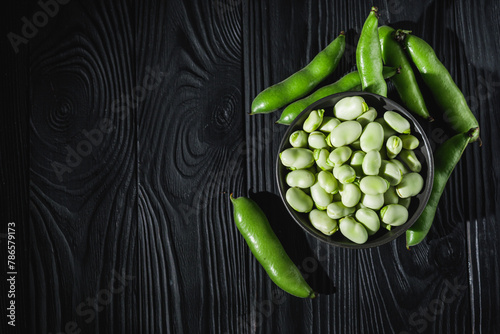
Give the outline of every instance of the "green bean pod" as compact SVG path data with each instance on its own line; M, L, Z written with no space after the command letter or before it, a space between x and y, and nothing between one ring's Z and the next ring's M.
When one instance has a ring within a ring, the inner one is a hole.
M378 29L382 58L385 65L400 67L400 75L396 76L391 79L401 99L409 110L422 117L429 120L433 120L429 113L420 90L410 62L400 44L394 39L395 35L395 30L388 26L381 26Z
M324 49L316 55L310 63L300 70L284 80L274 85L269 87L257 95L252 103L251 110L251 114L266 113L272 112L302 97L311 91L322 81L335 70L345 50L345 38L343 30L339 36Z
M378 9L373 6L363 26L356 51L356 62L357 68L360 74L361 82L363 91L365 91L381 95L387 98L387 85L383 77L382 72L383 64L379 39L378 32Z
M302 298L315 298L316 294L310 286L306 282L298 269L287 254L278 238L273 231L266 216L259 206L253 200L243 197L233 198L232 193L230 197L234 207L234 219L237 227L244 238L254 256L266 271L273 282L283 290L295 296Z
M296 117L309 106L313 103L327 96L338 93L350 91L361 91L361 81L359 71L354 71L347 74L334 83L323 87L314 92L310 95L302 99L296 101L287 106L283 111L279 119L276 123L287 125L291 124ZM383 66L383 75L385 79L392 77L398 73L398 68L394 67L387 67Z
M440 198L444 190L446 183L468 144L471 139L467 133L455 135L446 141L438 148L434 154L434 179L431 194L428 203L420 216L414 224L406 231L406 239L407 247L414 246L421 242L425 237L430 229L433 222Z
M463 94L454 81L449 72L439 59L430 45L422 39L399 29L396 34L396 37L407 51L410 57L422 76L424 82L428 86L436 101L444 113L445 121L449 121L451 127L457 133L468 133L471 137L471 142L476 141L479 137L479 126L477 120L471 111Z

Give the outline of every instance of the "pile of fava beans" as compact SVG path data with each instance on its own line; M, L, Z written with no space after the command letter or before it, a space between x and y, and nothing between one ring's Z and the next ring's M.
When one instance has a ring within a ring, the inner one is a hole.
M334 105L332 116L325 115L324 109L312 110L302 125L302 129L291 133L289 140L292 147L280 153L281 163L290 170L286 176L286 183L289 187L286 192L286 200L293 209L302 213L308 213L309 220L314 227L326 235L331 235L339 230L347 238L356 244L363 244L383 226L387 229L405 224L408 219L408 209L411 199L422 191L425 182L419 173L422 167L414 151L420 144L419 139L410 133L410 123L396 111L385 111L382 118L377 118L378 111L367 105L361 96L344 97Z

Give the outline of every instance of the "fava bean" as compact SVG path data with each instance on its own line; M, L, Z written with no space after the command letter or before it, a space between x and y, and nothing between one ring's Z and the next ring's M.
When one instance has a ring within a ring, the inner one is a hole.
M352 207L347 207L341 202L333 202L327 206L327 213L330 218L335 219L339 219L348 215L350 215L354 213L356 208Z
M340 165L342 166L335 167L333 171L333 174L337 180L343 184L353 182L356 178L356 174L354 170L351 166L347 165Z
M330 194L334 194L338 192L339 191L338 182L331 172L326 171L322 171L318 173L317 177L319 185L328 193Z
M379 171L379 176L383 177L385 179L389 182L391 186L395 186L399 184L401 181L403 177L403 173L397 164L394 163L390 161L384 160L382 160L381 167Z
M361 134L362 130L361 124L356 121L347 121L340 124L332 130L330 137L331 143L334 147L339 147L351 144L353 142L359 138Z
M409 134L407 135L402 135L398 136L400 137L402 141L402 145L404 149L411 150L417 149L420 143L417 137Z
M314 149L313 157L316 162L317 166L322 170L328 171L333 170L333 166L328 163L328 159L330 152L326 149L316 149L315 151Z
M421 171L422 167L420 162L416 156L414 152L415 151L403 149L399 155L399 158L408 166L410 170L417 173Z
M358 117L356 119L362 126L363 127L372 122L377 118L377 111L372 107L371 106L368 110Z
M315 110L311 111L306 120L304 121L303 126L303 130L306 132L310 133L314 131L322 124L324 112L324 109L317 109L319 110Z
M399 204L399 197L397 193L396 192L395 188L391 186L384 194L384 205L393 204Z
M368 233L364 226L351 217L346 217L339 220L339 225L341 233L347 238L357 244L362 244L366 242L368 238Z
M331 235L338 230L338 223L336 220L332 219L327 215L326 211L322 211L317 209L313 209L309 214L309 219L312 225L321 232L326 235Z
M355 214L355 216L358 222L362 224L366 229L369 236L374 234L379 230L380 226L380 221L378 216L376 212L370 209L366 208L361 208L363 209L358 209Z
M360 144L361 148L364 152L368 152L374 150L379 151L382 147L384 140L384 131L382 126L379 123L373 122L366 125L360 137Z
M391 204L386 206L381 209L380 214L382 221L387 224L393 226L399 226L404 224L408 219L408 210L404 206L397 204Z
M420 193L423 188L424 181L421 175L415 172L404 175L402 181L396 186L396 191L399 197L403 198L407 198L415 196Z
M384 114L384 119L389 126L397 132L400 133L404 134L408 134L411 132L410 127L410 123L404 117L397 113L393 111L386 111Z
M356 151L352 153L350 163L351 167L354 169L357 176L361 176L364 175L362 171L362 165L364 158L366 155L366 153L362 151Z
M308 135L305 131L301 130L297 130L290 135L289 141L292 146L296 148L303 148L307 147L308 141Z
M280 158L283 165L293 170L296 169L305 169L311 167L314 163L314 157L313 152L307 149L303 148L289 148L280 153Z
M330 146L326 144L326 135L319 131L314 131L309 134L308 139L308 143L311 148L316 149L326 148Z
M373 150L366 153L362 163L362 169L364 174L367 175L378 175L381 166L382 160L379 151L377 151Z
M397 136L392 136L387 139L386 144L386 150L388 158L393 159L400 153L403 148L403 143L401 139Z
M380 194L374 195L363 194L361 198L361 204L365 206L367 208L375 210L379 210L384 204L384 194Z
M311 187L315 182L315 175L311 172L309 170L301 169L299 170L295 170L288 173L286 177L286 182L290 187L307 188Z
M335 149L331 152L328 159L328 163L334 166L334 167L339 166L345 163L350 157L352 153L352 150L347 146L343 146Z
M384 133L384 141L385 141L390 137L393 135L397 134L397 132L388 125L384 118L378 118L374 121L378 123L383 127Z
M369 195L374 195L381 194L385 193L388 189L390 185L388 181L383 178L379 176L366 176L361 179L360 184L360 188L363 193Z
M326 210L326 207L332 202L333 196L332 194L328 193L320 186L318 182L317 182L310 188L311 194L311 196L316 206L319 210Z
M347 207L354 207L359 203L361 196L361 192L359 188L356 184L350 183L348 183L343 185L340 192L341 194L341 198L342 204L343 204Z
M318 130L330 133L335 127L341 123L342 122L338 119L333 117L328 116L323 118L323 121Z
M396 159L392 159L388 161L396 165L401 171L403 175L409 172L410 172L408 168L400 161Z
M333 112L335 117L342 121L353 120L360 116L364 112L368 110L368 106L362 97L358 96L354 96L348 97L343 98L334 105Z
M312 198L299 188L292 187L288 189L285 196L288 203L294 210L299 212L306 213L310 212L313 208L313 202Z

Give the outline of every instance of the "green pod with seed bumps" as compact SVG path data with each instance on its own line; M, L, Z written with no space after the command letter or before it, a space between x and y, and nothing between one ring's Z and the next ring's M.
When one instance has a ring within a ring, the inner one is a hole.
M338 230L338 224L337 220L329 218L326 211L322 211L317 209L313 209L309 214L309 219L312 225L321 232L326 235L331 235Z

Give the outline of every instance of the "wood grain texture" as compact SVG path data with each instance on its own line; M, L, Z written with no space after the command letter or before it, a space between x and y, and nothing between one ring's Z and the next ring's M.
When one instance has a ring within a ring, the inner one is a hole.
M78 329L88 333L112 332L135 333L138 319L132 315L135 311L129 306L136 303L135 296L131 292L139 280L132 278L120 282L117 277L134 276L138 255L136 248L137 218L136 200L137 194L136 123L133 104L125 108L130 114L119 112L116 105L121 103L124 96L131 96L134 85L134 47L130 14L132 9L125 3L105 2L75 2L61 8L58 14L30 43L31 106L30 139L30 206L32 246L30 263L32 304L35 311L30 326L32 332L43 333L65 332L69 323L74 321ZM71 170L58 176L54 169L54 163L65 166ZM107 118L110 128L101 126ZM76 152L68 159L69 152Z
M143 333L167 333L238 332L238 321L246 321L244 302L249 300L252 288L251 271L255 264L233 222L229 199L230 192L240 195L244 191L245 169L244 117L241 98L242 75L241 64L241 6L237 4L199 1L179 2L138 2L136 10L137 65L136 74L140 79L151 67L162 73L156 88L152 89L138 107L139 221L139 243L141 251L139 272L141 276L139 295L143 315L140 327Z
M29 98L29 88L28 53L26 49L21 49L17 54L6 37L9 32L17 31L19 23L18 19L28 10L29 6L25 1L4 3L3 14L0 23L1 40L0 45L1 50L0 81L2 111L0 115L0 257L1 261L0 288L0 306L2 313L0 324L0 333L27 333L30 314L29 293L28 289L30 278L28 268L29 263L28 252L30 243L28 210L29 206L28 176L29 160L28 142ZM15 270L9 270L7 266L8 254L8 247L12 247L12 241L15 247ZM7 315L11 300L15 301L16 316L15 321L16 327L9 326L7 322L12 320ZM10 286L6 280L12 276L6 272L18 272L15 276L15 298L8 297ZM11 222L15 223L15 239L11 239L9 244L8 233L13 231L8 229Z
M9 113L2 114L1 174L4 219L21 221L25 273L19 279L25 316L17 333L65 333L72 320L83 333L496 333L500 327L499 232L498 228L500 163L498 146L500 73L498 67L499 5L493 1L380 1L380 23L410 29L432 45L464 93L481 126L483 146L471 144L453 174L441 200L434 225L424 242L407 252L403 237L383 247L359 251L328 247L308 236L288 215L278 195L274 171L278 146L287 127L274 124L280 113L248 116L252 100L261 90L299 70L343 30L347 31L345 53L336 72L324 82L329 83L355 68L356 42L372 2L354 1L245 1L239 0L139 1L70 1L40 29L18 55L7 56L2 85ZM281 242L312 287L321 294L314 301L291 297L275 286L251 253L234 224L229 193L251 196L264 210ZM10 4L12 16L3 21L7 31L19 30L22 16L30 17L41 8L35 1ZM433 125L424 124L435 146L451 134L439 117ZM437 112L429 91L422 89L432 112ZM391 84L388 96L399 101ZM6 300L2 289L0 303L3 308ZM53 166L66 170L58 176Z

